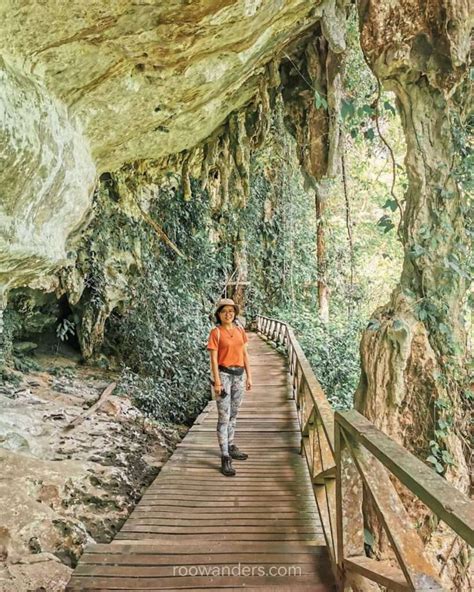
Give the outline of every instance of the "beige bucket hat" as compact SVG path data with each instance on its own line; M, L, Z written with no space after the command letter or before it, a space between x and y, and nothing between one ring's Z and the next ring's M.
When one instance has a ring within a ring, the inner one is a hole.
M222 298L217 302L215 311L216 315L220 310L222 308L225 306L233 306L235 311L235 313L236 317L239 313L239 307L232 299L228 298Z

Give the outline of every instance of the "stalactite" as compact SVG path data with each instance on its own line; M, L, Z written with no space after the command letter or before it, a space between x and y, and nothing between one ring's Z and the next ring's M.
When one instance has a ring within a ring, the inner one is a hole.
M192 196L191 182L190 175L190 164L191 152L188 152L184 158L181 170L182 182L183 192L183 196L185 201L189 201Z
M0 303L0 372L2 372L5 366L6 361L5 358L5 338L4 315L4 306Z
M335 176L339 170L340 153L339 138L339 125L341 93L341 82L344 54L335 52L318 27L302 51L286 56L288 58L281 64L282 91L286 112L285 122L297 141L299 159L302 167L312 185L325 177Z
M214 135L206 142L203 148L203 156L200 175L201 181L201 186L204 191L208 187L209 179L215 169L218 157L219 149L219 136Z
M271 106L270 97L268 91L268 81L265 76L261 78L258 95L256 100L257 102L257 118L255 126L255 131L252 137L252 148L257 149L262 146L269 130L271 121Z
M220 139L220 144L218 162L217 166L220 174L220 183L221 207L228 203L229 199L229 189L231 170L231 159L230 142L228 130L226 130L222 135Z
M327 89L326 93L328 108L328 136L327 177L335 177L340 172L340 156L341 150L340 139L340 120L342 89L343 66L344 62L344 54L336 54L329 48L326 61L326 73Z
M279 67L280 61L275 59L270 61L267 65L266 72L268 83L268 89L276 89L281 85L281 80L279 71Z
M234 162L241 186L242 190L242 205L245 205L250 191L250 155L249 144L245 122L246 115L245 111L240 111L232 115L229 121L229 132Z

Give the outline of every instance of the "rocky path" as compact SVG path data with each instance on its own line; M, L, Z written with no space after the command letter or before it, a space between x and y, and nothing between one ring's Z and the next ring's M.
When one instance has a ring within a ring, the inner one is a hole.
M182 434L162 428L142 415L127 398L114 394L113 383L116 377L110 372L84 366L61 356L43 356L38 359L41 370L25 373L12 373L0 388L0 592L63 592L73 569L87 544L92 542L105 543L111 540L171 452Z

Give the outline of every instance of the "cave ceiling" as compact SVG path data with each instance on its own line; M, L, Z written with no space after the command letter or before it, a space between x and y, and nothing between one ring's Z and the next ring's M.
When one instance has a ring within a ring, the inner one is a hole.
M344 43L336 22L343 2L294 0L184 0L159 1L101 0L62 2L50 0L3 0L0 4L0 172L0 286L22 285L60 265L66 259L68 238L87 221L97 174L115 170L125 163L143 159L157 159L192 148L210 136L230 114L246 105L257 92L268 62L280 59L288 47L308 32L319 21L334 48Z

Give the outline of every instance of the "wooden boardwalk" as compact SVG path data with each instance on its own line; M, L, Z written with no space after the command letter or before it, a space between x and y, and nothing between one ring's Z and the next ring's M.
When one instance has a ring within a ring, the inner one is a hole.
M238 418L235 442L250 455L247 461L233 461L238 474L234 478L220 475L220 458L216 435L217 414L214 401L210 402L141 500L111 544L97 544L89 546L82 557L67 588L68 591L157 590L263 590L328 592L333 590L333 579L305 461L299 453L300 433L294 402L289 397L285 359L256 335L248 334L254 382L253 391L246 393Z

